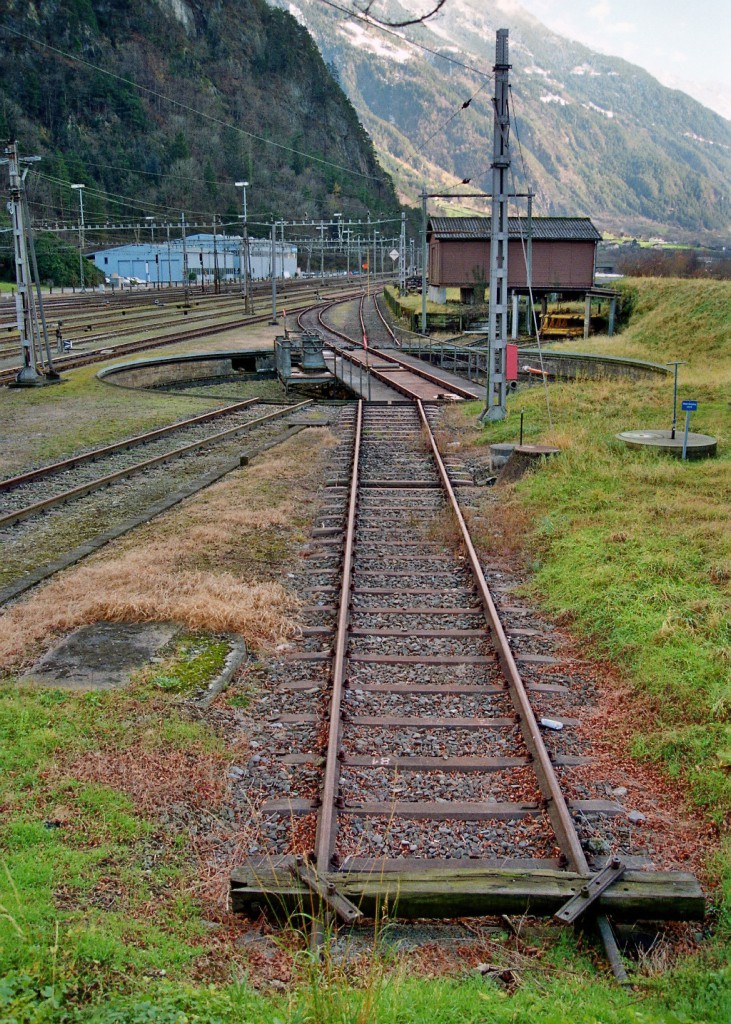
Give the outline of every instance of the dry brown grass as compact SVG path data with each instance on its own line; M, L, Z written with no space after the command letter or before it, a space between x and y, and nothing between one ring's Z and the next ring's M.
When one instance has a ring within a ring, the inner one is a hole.
M188 628L240 633L251 647L268 647L290 635L296 627L296 600L277 579L281 571L280 552L291 552L301 540L314 504L324 451L335 441L330 433L320 430L301 434L158 519L126 536L58 577L0 615L0 667L8 671L27 664L58 635L95 621L178 621Z

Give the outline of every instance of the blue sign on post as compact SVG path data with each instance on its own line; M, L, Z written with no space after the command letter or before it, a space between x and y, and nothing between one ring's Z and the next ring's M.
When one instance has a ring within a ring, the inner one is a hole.
M690 419L690 413L697 410L698 406L698 400L683 400L681 406L682 410L686 412L685 423L685 428L682 452L682 459L686 461L687 455L687 450Z

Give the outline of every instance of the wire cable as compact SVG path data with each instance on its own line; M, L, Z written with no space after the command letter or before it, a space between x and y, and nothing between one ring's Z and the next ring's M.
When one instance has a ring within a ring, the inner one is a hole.
M526 277L532 320L535 331L539 357L539 363L543 380L549 430L553 428L547 377L544 365L540 331L535 310L532 281L532 259L530 267L527 255L527 251L521 218L517 217L518 228L526 273ZM511 162L510 174L513 185L513 191L517 193L517 186L514 172Z
M444 131L451 122L464 110L470 107L473 100L490 84L490 80L486 79L480 86L472 96L461 104L459 108L453 112L440 128L437 129L422 142L421 146L425 147L437 135Z

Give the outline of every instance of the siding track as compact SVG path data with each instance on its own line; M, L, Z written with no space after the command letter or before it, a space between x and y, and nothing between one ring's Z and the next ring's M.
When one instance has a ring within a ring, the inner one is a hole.
M560 887L562 878L575 886L595 876L582 847L576 822L620 814L621 806L605 799L567 800L556 775L585 760L569 754L549 756L529 698L533 689L521 679L520 665L551 664L550 654L512 653L514 639L537 631L503 629L422 402L389 407L358 404L349 450L343 449L307 562L312 598L301 650L290 657L275 700L280 755L274 758L289 778L286 795L275 797L270 787L257 811L285 857L252 862L231 874L235 910L296 897L291 875L344 920L355 920L359 903L372 911L380 899L398 899L402 916L443 916L541 907L547 875ZM594 917L618 978L626 976L604 911ZM493 901L485 895L498 875L506 889ZM561 725L570 732L577 720L563 717Z

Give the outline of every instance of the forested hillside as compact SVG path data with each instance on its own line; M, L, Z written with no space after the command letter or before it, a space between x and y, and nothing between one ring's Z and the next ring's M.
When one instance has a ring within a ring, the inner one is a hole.
M374 149L353 108L326 67L310 35L289 14L268 6L260 0L63 0L5 0L0 17L0 138L17 138L23 153L43 156L28 184L35 219L72 219L78 216L78 200L69 183L86 183L84 199L88 221L123 221L153 215L157 221L177 219L184 208L190 221L217 215L233 220L241 210L241 193L233 181L247 179L250 219L269 220L272 216L320 218L341 210L348 217L394 210L397 205L392 184L377 163Z

